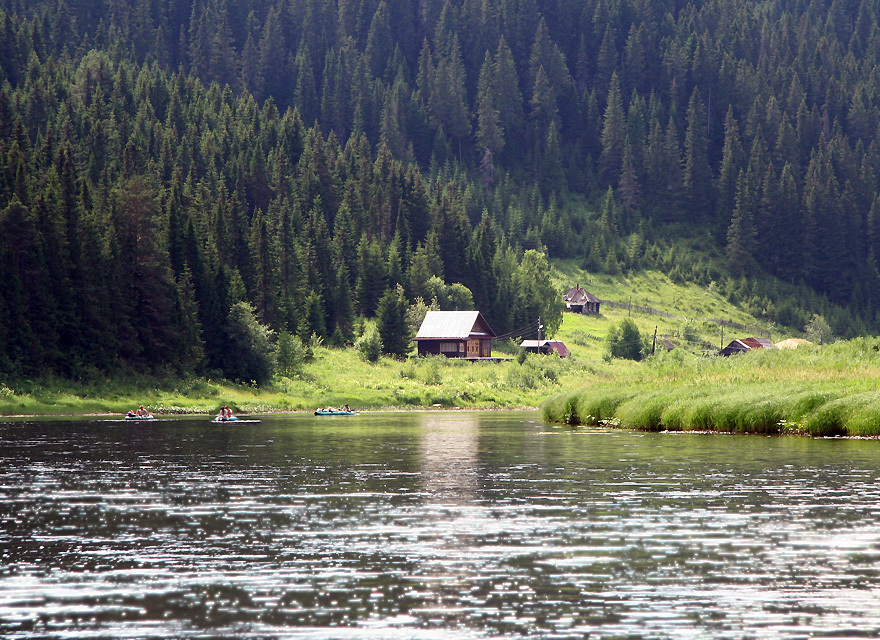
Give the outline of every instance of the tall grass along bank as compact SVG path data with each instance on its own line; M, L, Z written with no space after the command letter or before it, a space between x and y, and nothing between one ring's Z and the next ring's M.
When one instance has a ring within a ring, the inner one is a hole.
M798 434L817 436L880 436L880 342L876 339L861 338L822 347L804 347L794 350L761 350L727 358L706 358L688 359L674 352L658 355L639 368L628 367L622 375L551 397L541 406L546 420L579 425L602 425L654 431L712 431L729 433Z

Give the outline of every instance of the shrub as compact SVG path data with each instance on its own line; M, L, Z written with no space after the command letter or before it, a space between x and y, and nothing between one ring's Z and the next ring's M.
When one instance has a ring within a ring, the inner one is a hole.
M381 356L382 350L382 342L378 331L375 326L369 325L364 330L363 334L354 342L354 348L362 359L368 362L377 362Z
M623 319L619 325L610 329L608 336L608 349L611 357L641 361L644 355L644 349L641 335L636 324L632 319L627 317Z
M292 334L286 331L283 331L278 334L277 347L277 360L279 373L287 377L293 377L301 374L306 360L306 347L298 336Z
M435 386L442 384L442 378L440 372L440 366L436 358L428 358L423 368L424 374L424 383L427 385L431 385Z
M238 302L232 306L227 319L226 331L228 348L224 363L224 374L231 379L246 382L254 381L258 384L265 384L271 380L276 363L276 354L273 342L274 332L269 328L259 323L255 315L253 306L246 302Z

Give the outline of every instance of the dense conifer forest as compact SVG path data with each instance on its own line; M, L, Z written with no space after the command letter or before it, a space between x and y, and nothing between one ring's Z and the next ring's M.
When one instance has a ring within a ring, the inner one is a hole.
M236 331L256 322L279 335L317 336L334 345L353 341L361 318L375 317L383 299L436 301L444 309L474 303L500 335L529 325L543 310L548 258L575 258L588 270L615 273L650 267L724 291L731 300L780 325L800 328L815 311L824 312L841 336L875 331L880 321L880 196L880 64L878 8L864 0L67 0L0 0L0 373L80 375L123 367L146 371L211 372L251 380L235 366Z

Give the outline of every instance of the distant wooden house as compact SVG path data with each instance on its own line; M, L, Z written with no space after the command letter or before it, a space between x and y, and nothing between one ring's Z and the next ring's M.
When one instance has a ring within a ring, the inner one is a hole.
M723 348L719 353L723 356L728 356L749 351L755 349L776 349L775 345L770 339L750 337L746 338L733 340L727 347Z
M561 340L523 340L520 344L521 347L530 352L546 354L556 353L563 358L567 357L569 352L567 347Z
M434 355L441 354L451 358L491 358L491 342L496 335L479 311L428 311L414 340L418 344L418 355Z
M600 314L600 301L597 297L576 285L566 293L564 298L566 306L566 311L585 314Z

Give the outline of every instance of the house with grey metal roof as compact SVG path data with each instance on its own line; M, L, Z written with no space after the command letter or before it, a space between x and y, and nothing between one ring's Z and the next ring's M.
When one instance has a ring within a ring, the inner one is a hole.
M496 335L479 311L428 311L414 340L418 344L418 355L443 355L454 358L491 358L491 342Z

